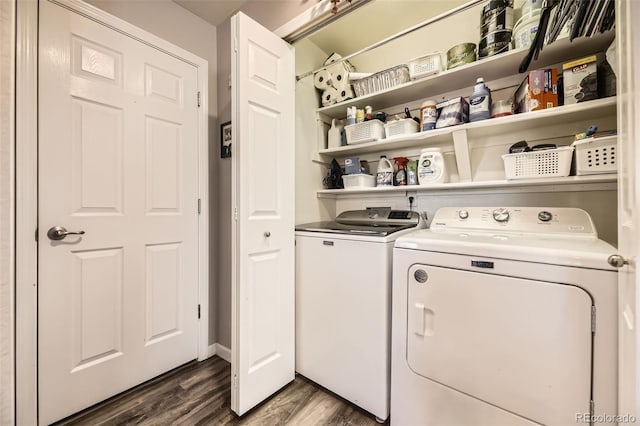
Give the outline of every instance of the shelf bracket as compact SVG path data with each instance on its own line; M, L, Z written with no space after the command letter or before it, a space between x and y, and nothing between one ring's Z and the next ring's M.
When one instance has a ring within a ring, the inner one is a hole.
M457 130L452 133L456 160L460 182L472 182L471 165L469 147L466 130Z

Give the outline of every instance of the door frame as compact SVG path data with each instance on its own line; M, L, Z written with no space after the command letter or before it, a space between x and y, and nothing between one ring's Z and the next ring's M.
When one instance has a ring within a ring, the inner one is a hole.
M15 407L17 424L38 424L37 326L37 270L38 266L36 233L38 216L37 178L38 174L38 30L38 0L17 0L16 69L16 198L15 255L16 295L15 306L16 324ZM198 360L207 359L211 354L209 347L209 235L208 106L208 62L193 54L97 8L78 0L41 0L49 1L88 18L196 67L198 71L197 89L200 94L200 106L198 110L198 197L200 201L200 214L198 220L198 302L200 306L200 317L198 335Z

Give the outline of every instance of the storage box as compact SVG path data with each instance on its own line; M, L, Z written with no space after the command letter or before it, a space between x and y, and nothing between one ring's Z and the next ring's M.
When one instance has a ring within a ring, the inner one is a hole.
M558 106L558 97L557 86L558 80L557 71L554 67L549 69L541 69L529 71L526 77L516 91L514 97L514 108L516 113L521 113L550 108Z
M385 134L387 138L388 138L405 134L417 133L419 130L419 124L414 120L410 118L405 119L397 120L390 121L385 124Z
M351 174L347 175L343 175L342 177L345 189L368 188L375 187L376 183L376 179L374 176L366 174Z
M442 69L442 62L440 52L434 52L418 58L413 59L408 62L409 74L411 79L416 79L439 73Z
M441 128L461 124L469 122L469 106L467 101L462 97L457 97L437 104L436 108L438 112L438 116L435 128Z
M375 119L346 126L345 129L347 144L356 144L379 140L385 138L385 127L382 121Z
M505 167L505 174L507 179L543 178L544 177L562 177L569 176L570 172L574 148L570 146L552 149L509 154L502 155Z
M597 56L594 55L563 64L564 105L577 103L599 98L598 97Z
M345 173L348 174L357 174L361 173L361 168L360 161L359 157L347 157L349 158L345 158Z
M576 175L602 174L609 173L616 173L618 160L617 153L617 136L609 136L597 138L590 138L577 141L573 143L575 148L576 168Z
M366 96L373 93L392 88L396 86L410 81L409 70L407 65L400 65L395 67L376 73L368 77L353 81L352 84L356 97Z

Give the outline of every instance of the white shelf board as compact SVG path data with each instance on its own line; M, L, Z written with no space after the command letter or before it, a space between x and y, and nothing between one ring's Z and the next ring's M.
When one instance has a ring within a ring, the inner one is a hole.
M319 154L328 156L341 157L356 154L379 152L384 150L417 147L423 147L428 144L453 143L452 132L466 130L471 138L487 136L497 132L504 133L514 133L533 128L536 121L540 121L540 127L559 125L577 120L596 120L606 115L614 115L616 110L616 97L610 97L565 106L502 117L482 121L406 135L402 135L377 141L320 150Z
M367 105L375 105L375 109L379 110L439 94L449 92L473 85L477 77L482 76L485 81L489 81L517 75L520 63L527 53L529 49L522 48L479 60L472 63L403 84L387 90L349 100L329 106L320 108L317 111L326 115L331 118L344 118L346 114L346 107L354 105L358 108L363 108ZM550 45L544 46L537 60L532 62L529 69L537 69L606 50L613 40L616 32L612 30L603 34L598 34L589 38L579 38L570 43L568 38L558 40Z
M542 187L545 192L549 192L550 186L558 186L562 187L572 185L571 190L590 190L589 186L596 184L609 183L613 183L617 182L617 174L613 173L609 174L605 174L578 176L542 178L534 179L499 180L487 181L465 182L458 182L425 186L417 185L411 185L387 187L358 188L348 189L326 189L317 191L318 198L335 198L339 196L345 196L357 194L379 194L386 193L436 191L458 190L469 189L491 189L496 188L500 189L532 187ZM582 189L577 187L583 185Z

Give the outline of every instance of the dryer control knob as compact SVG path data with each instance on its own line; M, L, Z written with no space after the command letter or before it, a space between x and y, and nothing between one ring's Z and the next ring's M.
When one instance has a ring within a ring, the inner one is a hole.
M462 219L467 219L469 216L469 214L467 210L460 210L458 213L459 218Z
M552 219L552 215L550 212L546 211L540 211L538 214L538 219L543 222L547 222L551 220Z
M505 208L498 208L493 211L493 218L498 222L502 222L500 223L507 222L509 219L509 215L510 217L509 211Z

